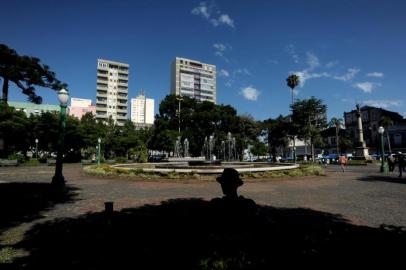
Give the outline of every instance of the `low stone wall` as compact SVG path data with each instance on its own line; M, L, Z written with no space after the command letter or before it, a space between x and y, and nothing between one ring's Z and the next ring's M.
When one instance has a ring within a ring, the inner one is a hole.
M240 173L245 173L264 172L269 171L288 170L298 168L301 166L298 164L286 164L280 165L265 163L248 163L240 162L231 164L224 163L220 166L218 168L214 168L214 166L210 166L206 168L202 166L201 168L195 167L191 168L175 166L172 168L155 168L156 165L163 165L163 163L148 163L148 165L154 165L153 167L143 167L141 163L137 166L133 166L133 164L120 164L112 165L112 167L117 168L130 170L133 169L140 169L146 172L160 172L167 173L171 172L182 173L212 174L221 174L226 167L231 167L235 169ZM170 166L171 164L170 162L165 165ZM254 164L254 166L245 166L248 165Z

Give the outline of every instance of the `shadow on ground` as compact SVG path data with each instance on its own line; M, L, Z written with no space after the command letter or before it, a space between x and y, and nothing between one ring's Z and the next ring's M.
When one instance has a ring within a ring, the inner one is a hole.
M375 182L379 181L382 182L397 183L402 184L406 184L406 176L402 176L404 177L399 179L398 174L394 174L391 176L386 175L382 175L364 176L357 179L361 181Z
M7 229L18 225L24 222L29 222L42 217L42 212L51 209L54 205L73 201L75 195L74 192L76 189L68 186L63 192L56 192L52 185L47 183L35 183L21 182L19 183L0 183L0 234Z
M406 240L405 233L401 228L385 226L374 228L353 225L337 215L305 209L290 209L244 204L233 205L214 200L210 202L199 199L177 199L164 202L159 205L149 205L137 208L124 209L110 216L103 213L91 213L74 218L60 219L37 225L27 232L23 241L17 244L14 248L22 248L30 252L30 256L18 259L8 267L30 269L270 269L281 263L285 266L298 265L323 265L329 267L340 264L362 262L364 266L383 259L388 264L402 258Z

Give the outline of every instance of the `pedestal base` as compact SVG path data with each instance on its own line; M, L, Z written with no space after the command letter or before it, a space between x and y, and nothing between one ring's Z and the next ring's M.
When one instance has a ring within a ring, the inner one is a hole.
M358 147L356 148L355 159L360 160L372 160L372 158L369 154L369 151L367 147Z

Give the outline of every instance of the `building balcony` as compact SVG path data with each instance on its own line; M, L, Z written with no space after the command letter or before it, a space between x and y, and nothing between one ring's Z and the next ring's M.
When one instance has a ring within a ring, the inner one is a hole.
M102 112L107 112L107 105L106 107L102 107L96 106L96 115L99 111Z
M107 91L103 92L105 91L101 92L103 91L97 91L97 93L96 97L100 97L107 98Z
M118 109L117 107L116 112L119 113L127 113L127 109Z
M106 107L107 109L107 100L105 101L96 101L96 107L98 108L102 108Z
M117 115L117 120L127 120L127 116Z
M128 93L128 89L117 88L117 92L119 93L123 93L127 94Z
M128 87L128 82L119 82L117 83L119 87L120 86Z
M120 74L120 73L124 75L128 75L129 73L128 68L127 70L123 70L119 69L118 72L119 76Z
M97 79L97 83L106 84L106 86L108 81L107 78L105 79L101 79L101 77L98 77Z

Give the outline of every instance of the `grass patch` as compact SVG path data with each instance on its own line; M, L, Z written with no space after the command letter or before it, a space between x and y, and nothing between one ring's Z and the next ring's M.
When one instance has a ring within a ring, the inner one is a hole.
M247 179L254 178L278 178L291 177L312 176L322 176L326 175L322 167L318 165L303 165L300 167L295 169L287 170L270 171L264 172L257 172L253 173L251 172L247 173L243 173L241 174L244 179L249 178Z
M106 164L99 165L93 165L84 167L83 169L85 173L90 175L105 176L109 177L110 176L125 177L129 178L148 179L175 179L173 180L180 179L202 179L201 175L194 172L188 173L179 173L171 171L172 172L147 172L140 168L128 169L130 170L119 168L115 168L110 166Z
M106 164L96 165L86 166L83 168L86 174L93 175L111 177L111 176L127 178L142 179L161 179L184 180L215 180L218 176L217 174L205 175L201 175L195 172L187 173L178 173L173 171L167 172L144 172L141 168L129 169L125 169L112 167ZM281 178L288 177L315 176L323 176L325 173L322 167L318 165L302 165L301 167L294 169L263 172L251 172L241 173L241 177L245 179Z
M19 249L17 249L10 247L0 247L0 264L11 264L17 258L25 255L23 251Z

